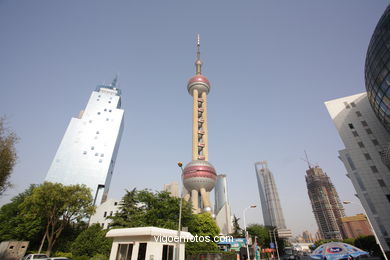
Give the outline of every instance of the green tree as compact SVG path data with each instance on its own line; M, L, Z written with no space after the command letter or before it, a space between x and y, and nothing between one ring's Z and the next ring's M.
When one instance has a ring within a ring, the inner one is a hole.
M237 218L234 214L233 221L233 233L229 234L232 236L236 238L239 237L243 237L243 232L239 225L238 220L239 222L240 218Z
M262 225L256 224L250 224L247 228L247 230L249 234L252 238L256 237L257 241L258 244L262 247L269 247L270 240L268 228Z
M54 245L64 229L69 223L79 222L86 218L94 212L93 201L90 189L83 185L73 185L67 186L57 183L44 182L43 184L35 188L30 196L27 197L21 205L22 209L22 214L31 214L39 218L43 218L45 221L45 231L42 241L47 241L47 254L50 255Z
M120 204L119 212L113 216L108 218L112 219L111 227L130 227L153 226L171 229L177 229L178 225L178 216L180 199L172 196L166 191L154 193L148 190L144 190L138 191L134 189L130 191L127 191ZM182 215L182 220L183 226L187 226L191 222L192 216L191 205L183 200Z
M98 254L105 255L103 256L108 256L110 252L112 243L112 239L106 237L107 230L102 230L99 224L94 224L85 230L81 232L73 243L71 249L71 253L75 256L87 256L92 257Z
M9 240L25 240L30 241L29 248L38 248L40 239L43 233L44 229L44 221L41 217L37 217L30 213L22 214L21 206L24 201L27 197L31 196L36 185L32 185L23 192L12 198L10 203L3 205L0 209L0 241Z
M6 128L4 124L6 120L0 116L0 195L2 195L11 185L9 178L11 174L17 159L16 148L15 150L15 145L18 140L18 138L15 133Z
M372 256L383 257L383 255L380 248L376 242L375 237L371 235L372 236L360 236L357 238L356 238L353 245L365 251L369 252Z
M188 227L191 234L197 237L201 236L203 237L207 237L212 241L204 241L202 242L198 240L198 242L194 241L195 242L188 242L186 245L186 254L189 255L205 252L211 252L219 250L217 244L213 239L219 235L220 230L215 221L209 213L203 213L199 214L193 216L193 220Z

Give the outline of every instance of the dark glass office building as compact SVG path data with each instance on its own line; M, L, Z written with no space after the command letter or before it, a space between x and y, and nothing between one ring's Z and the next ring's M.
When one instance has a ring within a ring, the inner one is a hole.
M377 116L386 129L390 132L390 5L389 5L380 19L374 31L368 48L365 67L365 81L369 100L374 111Z

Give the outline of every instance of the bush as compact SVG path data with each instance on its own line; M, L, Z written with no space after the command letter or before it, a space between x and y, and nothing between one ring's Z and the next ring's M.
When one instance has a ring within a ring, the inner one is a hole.
M108 260L108 257L102 254L98 254L94 256L90 259L93 260Z
M71 259L73 260L90 260L90 258L91 257L87 256L83 255L85 256L76 256Z
M66 257L70 259L73 259L74 258L72 253L68 252L63 252L57 251L54 255L54 257Z

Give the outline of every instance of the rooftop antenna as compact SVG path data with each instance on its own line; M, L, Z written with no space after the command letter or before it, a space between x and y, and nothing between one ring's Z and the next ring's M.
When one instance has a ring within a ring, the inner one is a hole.
M197 58L195 63L196 67L196 74L199 75L201 74L201 70L202 62L200 59L200 36L201 35L197 34Z
M118 83L119 73L116 73L116 75L113 80L111 84L111 87L115 88L116 87Z

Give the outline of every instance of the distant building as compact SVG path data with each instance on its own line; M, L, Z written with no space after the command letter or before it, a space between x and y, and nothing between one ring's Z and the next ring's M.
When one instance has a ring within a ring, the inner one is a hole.
M164 186L163 190L170 193L171 195L171 196L179 198L180 197L179 194L179 184L177 182L173 182L169 184L164 184Z
M347 238L356 238L360 236L364 236L373 235L371 228L367 219L366 215L362 214L358 214L354 216L344 217L342 218L342 222L344 233Z
M261 204L262 208L264 223L265 226L269 226L276 227L279 229L286 229L286 226L281 206L277 189L275 181L272 172L268 168L267 161L265 161L255 163L255 167Z
M310 232L306 230L306 232L305 230L302 234L303 241L306 243L313 243L314 241L313 237L311 233L312 232Z
M231 210L230 205L228 200L227 179L226 175L220 173L217 177L215 188L215 210L214 208L215 215L215 219L219 228L220 226L221 233L226 235L233 232Z
M112 221L109 217L115 216L115 214L119 211L120 205L120 200L110 199L108 199L103 203L98 206L97 205L96 211L91 217L89 223L89 225L95 224L99 224L103 229L108 229L110 224Z
M106 200L108 193L123 130L123 120L124 112L121 108L121 102L120 91L116 86L116 78L111 85L102 85L97 87L96 91L93 91L85 110L81 112L79 116L72 118L59 147L50 167L45 180L56 183L61 183L65 185L84 184L91 189L95 204L98 205Z
M343 239L341 218L345 216L344 209L340 201L336 190L329 178L318 166L314 167L310 166L306 173L307 173L306 178L308 193L312 206L313 212L322 238L327 239Z
M390 140L390 135L377 118L372 110L366 93L358 94L324 102L344 144L345 149L339 151L339 157L344 164L347 171L347 177L350 178L360 200L384 250L386 251L390 250L390 175L390 169L383 163L381 155L384 148Z

